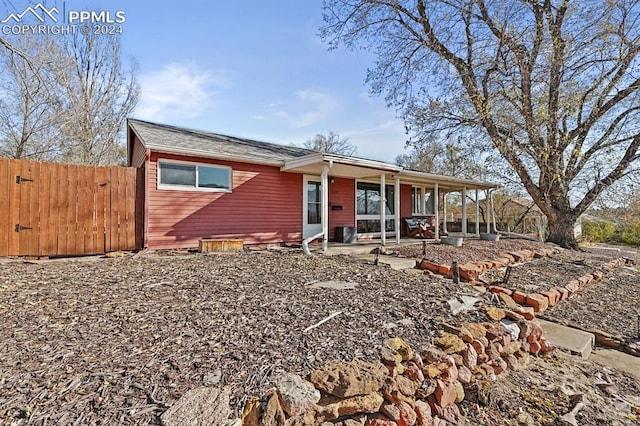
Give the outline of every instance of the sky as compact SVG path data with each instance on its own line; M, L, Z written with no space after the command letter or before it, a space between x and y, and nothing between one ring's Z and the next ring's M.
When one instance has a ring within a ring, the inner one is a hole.
M367 52L342 49L330 50L317 34L322 23L322 0L151 1L93 0L44 1L46 6L54 5L61 10L108 11L113 14L124 10L126 19L122 24L121 46L126 60L136 61L141 97L133 117L146 120L281 144L301 144L318 133L335 132L358 147L357 156L391 162L404 151L406 137L402 122L380 97L372 97L365 83L367 67L373 67L375 58ZM28 1L13 0L3 5L21 12L28 5Z

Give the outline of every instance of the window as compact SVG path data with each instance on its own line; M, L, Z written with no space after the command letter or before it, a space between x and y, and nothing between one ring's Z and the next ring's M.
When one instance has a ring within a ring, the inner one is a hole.
M434 208L433 191L425 189L424 194L423 193L423 188L414 186L412 189L412 215L434 214Z
M160 161L158 164L158 187L162 189L187 189L209 191L231 191L231 168L224 166L219 166L188 163L168 162Z
M412 187L412 215L419 215L423 214L423 205L424 207L422 192L422 188L418 187Z
M357 215L380 215L380 184L357 182ZM394 185L387 185L385 189L386 194L385 195L386 200L385 205L385 214L394 214Z
M357 232L361 234L381 232L380 213L380 184L364 182L358 182L356 189L356 220ZM385 190L385 213L387 217L393 215L395 211L394 195L395 189L394 185L386 185ZM392 218L387 218L385 222L385 231L392 232L395 228L395 220Z
M321 224L321 182L307 181L307 224Z

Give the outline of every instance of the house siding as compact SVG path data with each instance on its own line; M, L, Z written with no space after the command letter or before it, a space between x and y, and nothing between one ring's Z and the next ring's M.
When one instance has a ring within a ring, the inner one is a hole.
M263 244L300 242L302 238L302 175L281 172L278 167L236 162L203 159L152 152L148 165L148 211L145 231L148 249L197 247L199 238L241 239L247 244ZM232 167L232 193L157 189L157 165L159 159L194 162Z
M356 226L355 221L356 209L355 180L353 179L335 177L333 183L329 183L329 240L335 240L335 228L338 226ZM332 210L332 206L341 206L343 210Z

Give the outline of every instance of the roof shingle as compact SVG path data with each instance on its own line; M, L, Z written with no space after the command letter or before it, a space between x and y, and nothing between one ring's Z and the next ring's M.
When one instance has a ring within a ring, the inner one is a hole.
M254 162L283 163L287 160L312 154L316 151L294 146L288 146L242 138L160 124L129 118L128 123L139 138L144 147L165 152L178 153L189 153L198 154L209 157L243 159Z

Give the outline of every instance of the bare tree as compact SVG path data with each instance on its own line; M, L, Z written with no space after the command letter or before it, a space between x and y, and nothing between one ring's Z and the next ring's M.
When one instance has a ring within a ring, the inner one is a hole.
M61 56L65 59L56 64L55 73L61 101L56 113L60 130L65 142L62 148L65 161L96 165L105 164L113 164L118 161L120 136L127 117L133 110L138 100L139 90L133 64L127 72L123 68L119 40L116 36L94 35L75 35L62 49Z
M325 0L325 25L321 30L322 37L334 47L343 44L352 48L368 48L378 53L376 67L369 72L368 79L374 93L385 94L388 102L404 113L410 131L419 134L462 131L472 132L490 142L510 166L534 201L548 219L549 240L565 247L578 248L573 233L573 224L607 187L628 174L637 172L640 146L640 6L637 0L600 1L596 0Z
M51 51L51 44L48 39L40 40L26 36L20 40L19 48L23 52L28 52L29 58L38 58L38 62L7 51L0 55L0 64L4 70L0 78L0 155L11 158L38 160L56 160L59 140L53 124L56 99L50 87L51 79L46 64L51 61L47 59Z
M357 147L349 142L349 138L343 138L339 135L330 131L326 134L317 133L313 138L303 143L303 147L317 151L327 153L332 153L350 156L357 154Z
M482 178L488 173L484 168L485 162L481 159L482 152L477 150L476 146L470 146L463 142L463 138L444 139L432 134L416 140L409 141L406 146L408 153L396 156L396 164L409 169L442 175L469 178Z

